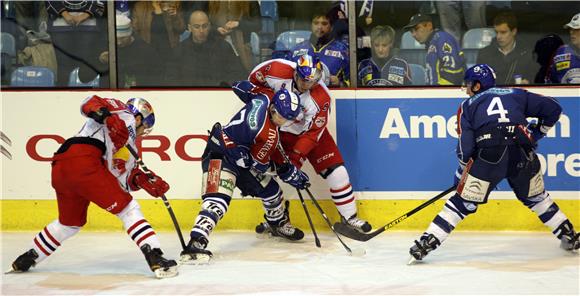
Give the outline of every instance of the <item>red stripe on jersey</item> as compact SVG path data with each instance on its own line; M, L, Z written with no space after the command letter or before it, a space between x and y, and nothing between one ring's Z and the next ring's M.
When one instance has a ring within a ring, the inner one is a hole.
M50 256L50 253L46 251L38 241L36 237L34 238L34 242L39 249L47 256Z
M150 232L142 236L136 243L139 247L140 245L140 243L147 238L153 235L155 235L155 233L152 229Z
M140 220L132 225L127 231L128 234L131 235L131 233L135 228L141 224L146 222L147 221L143 219L141 220Z
M332 188L330 189L331 193L338 193L343 191L352 186L351 185L350 183L345 186L341 188L337 189L332 189Z
M49 239L55 244L58 246L60 246L60 244L50 233L47 228L46 226L44 229L44 231Z
M336 206L339 206L344 205L350 203L354 201L354 197L346 201L340 202L334 202Z

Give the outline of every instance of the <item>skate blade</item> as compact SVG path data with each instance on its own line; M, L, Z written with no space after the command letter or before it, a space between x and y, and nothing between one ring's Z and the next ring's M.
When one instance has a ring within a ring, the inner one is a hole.
M185 255L181 255L180 260L179 258L179 263L183 265L205 265L209 264L209 262L211 258L212 257L206 254L197 254L194 256L187 254Z
M410 258L407 264L408 265L414 265L420 262L422 260L417 260L415 257L411 256L410 257Z
M162 279L163 278L169 278L174 277L178 275L178 271L177 266L173 266L166 269L160 268L154 271L156 278Z
M16 269L11 268L10 269L4 272L4 274L20 273L22 272L19 271L14 270Z

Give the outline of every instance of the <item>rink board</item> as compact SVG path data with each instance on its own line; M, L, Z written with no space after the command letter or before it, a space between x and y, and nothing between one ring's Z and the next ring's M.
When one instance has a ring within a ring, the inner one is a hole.
M454 133L454 115L463 95L458 88L442 89L364 90L335 90L329 129L336 138L350 173L351 181L357 193L360 214L378 226L396 218L449 186L456 163L454 152L456 137ZM50 185L50 158L63 140L75 134L85 121L79 112L80 101L94 92L68 91L2 91L1 130L12 141L0 143L11 153L12 159L1 156L2 230L36 230L56 217L55 195ZM97 95L114 97L124 100L133 97L145 97L154 105L157 121L154 132L142 141L143 159L147 165L172 185L168 195L184 230L189 228L198 209L201 184L200 156L205 145L206 131L217 121L224 123L243 105L230 91L222 90L140 91L95 91ZM576 88L531 88L536 92L557 97L564 107L564 118L542 143L539 150L547 188L563 210L574 221L579 222L580 166L580 90ZM474 230L537 230L544 229L533 214L514 199L510 191L498 191L491 195L490 202L462 224L459 229ZM252 229L261 218L262 208L257 200L243 199L236 190L229 214L220 223L220 229ZM139 199L146 216L162 229L173 229L167 213L160 201L152 199L139 190L133 194ZM313 192L319 197L332 220L338 219L323 180L307 164L306 169L313 182ZM88 229L96 230L120 229L120 225L103 210L91 208ZM400 225L396 229L423 229L441 208L440 203L424 210ZM293 222L308 227L294 190L283 186L293 206ZM324 221L315 216L318 227L324 227ZM508 190L508 185L501 183L498 190Z

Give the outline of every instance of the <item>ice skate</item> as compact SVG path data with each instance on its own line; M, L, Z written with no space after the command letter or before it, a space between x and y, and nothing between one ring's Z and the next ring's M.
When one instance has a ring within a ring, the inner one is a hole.
M432 234L424 234L419 241L415 240L415 245L410 248L409 252L412 257L407 264L412 264L416 261L421 261L429 253L437 248L440 244L439 239Z
M38 258L38 255L34 249L31 249L26 252L18 257L17 258L12 264L11 269L4 273L14 273L27 272L31 267L35 266L36 262L35 260Z
M205 249L208 243L207 239L204 237L200 237L196 239L191 238L185 249L181 252L180 263L190 265L201 265L208 264L213 255L210 251Z
M357 231L366 233L372 230L372 227L368 222L357 217L357 214L353 214L350 218L347 219L342 216L341 217L341 223L346 226Z
M565 250L577 253L580 246L580 233L576 233L571 223L567 220L560 225L556 231L560 233L559 237L560 241L560 247Z
M287 212L280 221L276 222L271 222L269 221L260 223L255 229L256 233L263 235L270 235L274 237L279 237L285 239L289 241L298 241L304 238L304 232L291 224L288 216Z
M177 265L176 261L167 259L162 256L163 252L158 248L151 249L151 248L147 243L141 247L141 251L142 251L151 269L155 274L157 278L167 278L176 276L178 274Z

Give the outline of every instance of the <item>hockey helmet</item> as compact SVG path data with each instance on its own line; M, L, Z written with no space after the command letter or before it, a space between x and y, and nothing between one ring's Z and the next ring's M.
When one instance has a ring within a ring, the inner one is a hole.
M464 83L467 87L471 88L475 83L475 82L479 82L481 88L477 92L484 91L496 85L496 80L495 82L496 76L494 70L490 66L486 64L476 64L470 68L465 72L464 79Z
M309 81L317 82L322 77L323 69L322 63L320 62L318 58L305 54L299 57L296 63L296 73L298 77L304 80Z
M286 119L291 120L295 119L299 115L300 109L300 100L298 96L293 92L289 91L286 89L282 89L275 93L273 98L273 102L276 112Z
M127 107L130 112L135 116L140 115L142 116L142 123L145 127L145 134L148 134L152 130L155 123L155 117L153 109L148 101L143 98L132 98L127 101Z

